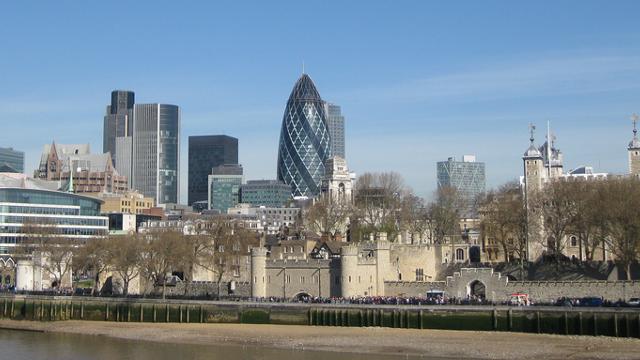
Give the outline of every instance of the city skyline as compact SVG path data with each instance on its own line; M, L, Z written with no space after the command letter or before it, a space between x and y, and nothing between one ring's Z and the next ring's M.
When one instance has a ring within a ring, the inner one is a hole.
M186 146L189 135L226 134L239 138L243 144L238 161L244 165L247 179L274 179L279 127L286 98L303 62L326 99L340 105L347 116L347 155L350 168L358 174L368 171L397 171L419 195L427 197L436 189L434 163L450 154L475 153L486 162L488 189L517 178L521 172L521 155L528 145L527 125L532 121L541 127L549 119L565 156L566 169L591 164L596 171L624 173L627 165L626 148L632 129L629 115L637 110L640 67L639 33L631 16L640 7L636 3L622 1L602 9L596 2L569 2L548 7L543 4L529 4L517 7L496 3L462 6L410 3L404 8L373 2L367 10L354 4L340 4L341 12L335 13L332 6L314 10L331 25L288 34L305 20L291 17L285 10L290 4L257 4L250 12L234 4L224 10L201 4L185 6L162 4L151 10L143 4L133 4L125 15L101 4L81 9L66 3L31 9L29 18L11 16L27 10L22 4L10 4L0 17L12 33L2 47L6 56L0 62L8 71L0 95L0 118L7 127L0 136L0 145L26 152L26 174L35 170L41 146L53 140L60 143L90 143L95 150L101 147L105 100L112 89L129 89L143 96L136 101L174 103L182 107L181 202L186 202ZM159 41L180 41L179 52L188 56L145 57L141 55L157 48ZM104 39L133 35L130 41L122 41L122 59L104 56ZM130 21L148 10L168 28L148 22ZM80 33L63 23L70 19L93 24ZM47 45L60 36L69 40L54 47ZM242 13L251 24L231 22ZM469 8L461 25L456 20L463 8ZM311 8L300 4L298 11L306 12ZM356 13L363 21L352 25ZM44 32L42 23L53 27ZM259 63L250 54L260 54ZM290 42L279 40L292 35ZM323 40L305 42L306 38Z

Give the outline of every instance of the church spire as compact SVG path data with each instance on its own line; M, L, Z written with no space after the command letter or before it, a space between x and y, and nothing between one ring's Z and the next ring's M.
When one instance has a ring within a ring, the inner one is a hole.
M632 140L629 144L629 149L640 149L640 141L637 136L637 123L640 118L636 113L632 113L631 119L633 124L633 136Z

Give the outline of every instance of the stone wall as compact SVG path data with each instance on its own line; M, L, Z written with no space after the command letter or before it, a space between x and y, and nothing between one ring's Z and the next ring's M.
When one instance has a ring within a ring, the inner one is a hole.
M428 291L433 290L444 291L446 284L445 282L422 282L400 281L387 281L385 284L385 292L387 296L417 297L425 297Z
M167 286L165 291L167 296L207 297L215 297L218 293L218 286L217 282L207 281L195 281L190 283L184 282L179 282L174 286ZM221 282L220 287L220 296L236 296L246 298L251 296L251 285L247 282L235 282L235 289L230 293L230 282ZM162 293L162 288L160 287L155 288L156 293Z
M514 281L506 283L504 295L506 297L513 293L520 292L529 294L534 301L552 301L562 297L578 298L591 296L602 297L607 300L616 301L620 299L627 300L630 298L640 298L640 281L549 281L527 282Z

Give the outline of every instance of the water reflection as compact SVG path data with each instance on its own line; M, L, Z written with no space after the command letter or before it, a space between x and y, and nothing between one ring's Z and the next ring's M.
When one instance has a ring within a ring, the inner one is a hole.
M253 347L203 345L173 344L124 340L101 336L28 332L22 331L0 330L0 359L25 360L53 359L68 360L82 360L86 359L105 360L125 359L146 360L153 360L170 359L174 360L191 359L197 360L201 359L224 360L233 359L284 360L304 358L310 360L330 359L335 360L370 360L387 359L391 357L380 355L316 352L293 350L282 350ZM408 359L403 355L401 359Z

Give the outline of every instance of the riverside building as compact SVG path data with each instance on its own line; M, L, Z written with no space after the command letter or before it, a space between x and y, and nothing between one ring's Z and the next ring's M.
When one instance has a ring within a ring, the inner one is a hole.
M48 225L53 235L82 242L107 235L108 229L108 218L100 215L102 201L93 197L58 191L57 183L36 179L31 179L22 174L6 173L0 173L0 254L12 255L16 253L16 247L20 245L26 235L24 229L25 224Z

